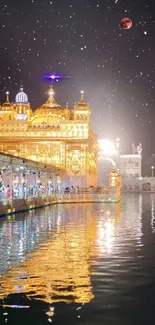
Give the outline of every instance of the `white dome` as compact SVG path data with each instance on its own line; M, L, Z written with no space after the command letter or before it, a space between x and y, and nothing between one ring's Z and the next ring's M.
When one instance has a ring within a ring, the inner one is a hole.
M21 87L20 90L20 92L16 95L15 100L16 103L28 103L28 97L23 91L23 87Z

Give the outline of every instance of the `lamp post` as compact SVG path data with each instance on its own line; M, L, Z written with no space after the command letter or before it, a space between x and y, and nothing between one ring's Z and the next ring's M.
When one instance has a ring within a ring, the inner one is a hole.
M151 166L152 173L152 177L154 177L154 166Z

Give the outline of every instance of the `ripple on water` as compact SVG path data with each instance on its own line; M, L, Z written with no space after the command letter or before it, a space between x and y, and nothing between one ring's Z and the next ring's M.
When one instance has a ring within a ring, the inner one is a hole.
M155 293L155 265L154 250L155 240L153 216L154 208L152 204L154 197L148 202L145 198L143 203L143 196L138 195L126 195L121 204L116 205L92 204L62 205L20 215L16 218L4 218L0 220L0 298L5 310L8 301L11 301L10 306L19 305L16 301L18 296L26 302L28 298L30 314L28 310L26 315L32 315L38 310L44 315L46 321L61 324L65 313L69 323L88 324L144 324L147 315L155 317L153 311L155 307L154 297ZM42 325L46 322L42 318ZM39 305L33 306L34 302ZM146 314L143 312L145 306ZM78 314L74 313L76 309Z

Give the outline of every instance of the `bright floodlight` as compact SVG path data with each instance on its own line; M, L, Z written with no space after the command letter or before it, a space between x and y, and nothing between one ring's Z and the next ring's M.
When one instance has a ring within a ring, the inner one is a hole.
M83 92L85 91L81 90L81 95L85 93Z
M108 155L107 154L111 155L109 154L114 154L116 151L113 143L109 140L100 140L98 141L100 150L104 152L104 154Z

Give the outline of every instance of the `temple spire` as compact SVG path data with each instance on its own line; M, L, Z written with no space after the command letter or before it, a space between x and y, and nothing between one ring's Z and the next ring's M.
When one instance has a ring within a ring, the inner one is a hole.
M51 107L58 106L56 107L60 106L56 103L56 101L54 97L55 92L54 91L53 86L51 83L50 88L48 92L48 96L49 95L47 102L43 105L45 106L49 106Z
M81 93L81 100L79 101L83 102L84 100L84 91L82 89L80 93Z
M20 89L21 93L23 90L23 81L21 80Z
M10 103L9 96L9 92L7 90L6 95L6 103Z
M50 98L54 98L54 92L55 94L52 83L51 85L48 93L49 94L49 98L52 97Z

